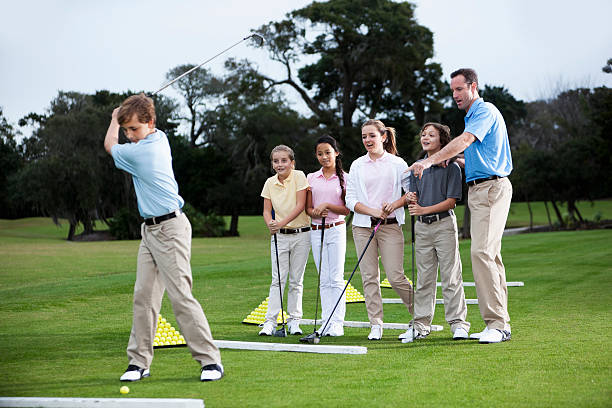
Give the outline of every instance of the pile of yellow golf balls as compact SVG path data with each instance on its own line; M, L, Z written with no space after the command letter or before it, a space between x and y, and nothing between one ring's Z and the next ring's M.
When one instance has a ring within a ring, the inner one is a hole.
M158 320L157 330L155 336L153 344L154 347L160 346L181 345L186 344L184 337L164 318L159 315Z
M243 323L252 324L263 324L265 320L265 316L267 312L269 298L267 297L264 301L243 320ZM278 324L282 324L282 317L279 312L277 319ZM288 320L288 315L283 310L284 320L286 323Z

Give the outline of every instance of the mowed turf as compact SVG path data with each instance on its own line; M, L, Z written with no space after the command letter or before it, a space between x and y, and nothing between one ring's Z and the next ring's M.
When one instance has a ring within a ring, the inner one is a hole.
M344 338L324 338L320 344L368 346L367 355L322 355L295 353L221 350L227 375L221 382L207 383L198 382L199 369L186 348L156 350L151 378L130 385L130 393L122 397L118 378L127 366L125 350L131 326L131 307L138 241L75 243L64 241L66 229L58 229L47 219L0 220L0 396L147 398L202 398L207 407L282 406L348 407L377 406L508 406L570 406L601 407L612 406L612 230L601 230L528 234L505 237L502 245L508 281L525 281L525 287L509 287L509 307L512 320L512 340L503 344L483 345L470 341L453 342L440 305L433 323L443 325L445 329L411 345L398 342L399 331L386 330L380 342L367 341L368 329L346 328ZM270 280L269 241L261 217L240 217L240 238L194 239L192 257L194 292L206 311L215 339L298 343L299 335L282 339L257 337L258 327L240 323L267 296ZM304 318L313 318L317 275L311 257L305 274ZM385 304L385 322L407 323L411 318L403 305ZM473 281L469 256L469 241L461 241L464 281ZM347 320L367 320L364 304L348 304ZM475 332L484 328L476 305L468 305L468 318ZM357 260L350 231L345 271L347 279ZM176 324L169 300L165 298L161 314ZM410 277L410 235L406 233L406 275ZM362 293L359 271L351 282ZM382 289L384 297L397 297L392 289ZM475 298L475 288L466 288L466 297ZM302 326L309 333L313 326Z

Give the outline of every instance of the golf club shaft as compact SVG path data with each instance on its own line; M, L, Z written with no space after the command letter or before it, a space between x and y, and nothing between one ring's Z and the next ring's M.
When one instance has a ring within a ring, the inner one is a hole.
M275 253L276 257L277 269L277 273L279 288L280 299L281 309L280 314L281 312L282 323L283 329L285 325L285 323L283 311L283 295L281 278L280 271L279 257L278 252L277 235L275 232L274 237Z
M320 255L318 271L317 294L316 302L315 307L315 313L314 326L313 333L317 332L316 331L317 320L320 291L320 281L321 273L322 259L324 239L325 223L325 217L322 217L322 222L321 239ZM328 319L332 317L330 316Z
M249 38L256 37L263 41L263 37L258 34L252 34L248 36L237 42L210 58L198 65L185 72L179 76L172 80L168 82L159 89L151 95L155 95L174 83L184 77L221 55L243 42L249 39Z
M383 219L379 219L379 220L375 227L370 235L368 240L358 259L357 263L354 268L346 284L335 305L330 314L330 318L333 315L338 305L342 299L342 297L346 291L351 280L362 259L365 254L370 243L381 224L382 220ZM325 330L328 324L330 319L328 318L321 332L324 333Z
M413 313L412 320L412 341L414 342L415 335L414 316L415 310L414 312L415 302L415 216L411 214L411 238L412 260L411 264L412 266L412 315Z

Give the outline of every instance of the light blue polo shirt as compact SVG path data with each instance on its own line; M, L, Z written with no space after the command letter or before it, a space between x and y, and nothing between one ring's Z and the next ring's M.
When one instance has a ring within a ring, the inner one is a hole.
M178 193L178 186L173 173L171 152L167 136L161 131L156 129L156 131L137 143L116 144L111 149L111 154L117 168L124 170L132 175L140 214L144 219L163 215L183 207L184 201Z
M467 182L477 179L490 177L494 175L502 177L508 176L513 168L510 146L505 122L500 112L494 105L479 98L473 103L465 117L465 131L474 135L477 139L465 151L465 169Z

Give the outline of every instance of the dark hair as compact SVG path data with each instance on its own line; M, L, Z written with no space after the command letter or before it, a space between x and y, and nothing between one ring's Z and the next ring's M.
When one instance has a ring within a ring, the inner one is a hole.
M459 75L463 75L465 79L467 84L475 83L478 84L478 78L477 74L475 70L470 68L461 68L451 73L450 78L451 76L451 79Z
M119 125L122 125L131 120L135 113L139 122L143 123L147 123L153 120L154 124L156 119L154 102L151 98L146 96L143 92L139 94L130 96L122 103L117 117Z
M339 180L341 191L341 198L344 203L346 203L345 198L346 193L344 185L344 172L342 167L341 154L337 145L337 141L333 137L328 135L320 136L315 145L315 154L317 148L319 144L325 143L330 145L338 155L336 156L335 163L336 174Z
M447 126L439 123L433 122L428 122L423 125L419 134L422 134L425 129L430 126L435 128L438 131L440 139L441 149L449 143L451 139L450 132L450 128Z
M391 154L398 155L396 144L396 132L394 128L390 127L386 127L382 121L373 119L370 119L362 124L361 129L362 129L366 126L371 125L375 127L381 134L381 135L385 134L387 137L383 144L384 149Z

